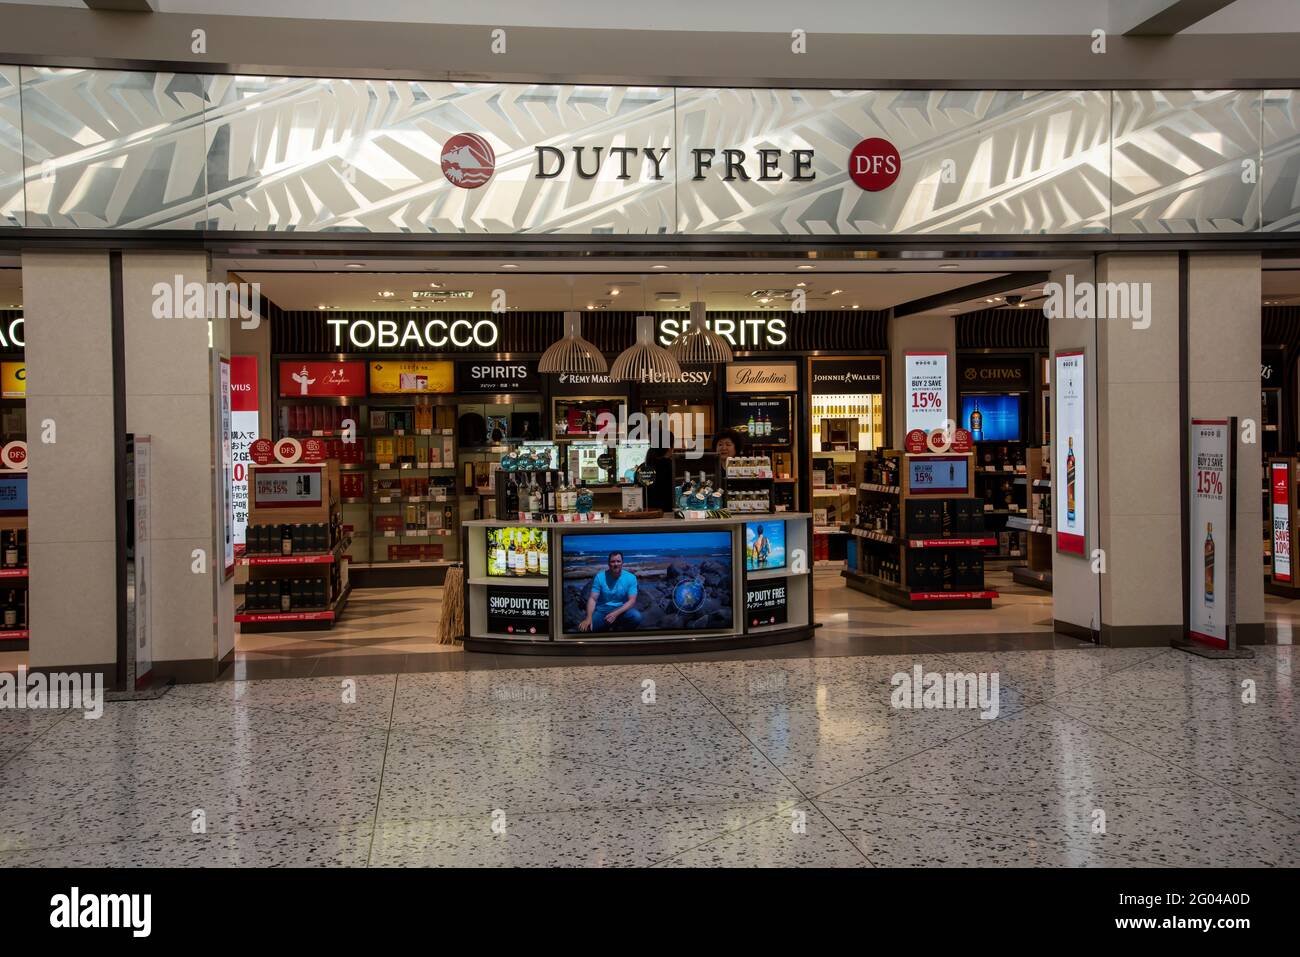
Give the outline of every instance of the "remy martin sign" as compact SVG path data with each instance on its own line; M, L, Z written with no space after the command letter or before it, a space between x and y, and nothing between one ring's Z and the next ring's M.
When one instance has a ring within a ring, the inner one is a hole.
M793 362L732 364L726 367L726 388L728 392L775 393L798 391L797 365Z

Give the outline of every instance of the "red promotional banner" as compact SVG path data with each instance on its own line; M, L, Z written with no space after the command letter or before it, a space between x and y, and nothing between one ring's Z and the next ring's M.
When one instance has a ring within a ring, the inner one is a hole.
M274 459L273 443L269 439L261 438L253 442L249 448L249 458L254 464L265 465L272 463Z
M237 355L230 358L230 374L231 412L257 412L259 407L259 396L257 356L251 355Z
M1275 582L1291 583L1293 577L1291 563L1289 494L1289 465L1285 462L1273 462L1271 466L1272 474L1272 520L1273 524L1272 577Z
M286 361L279 362L279 396L284 397L312 397L317 396L360 397L367 395L366 363L353 361L337 362L303 361Z
M917 429L913 429L905 436L905 451L910 454L921 454L927 451L926 444L926 434L923 430Z

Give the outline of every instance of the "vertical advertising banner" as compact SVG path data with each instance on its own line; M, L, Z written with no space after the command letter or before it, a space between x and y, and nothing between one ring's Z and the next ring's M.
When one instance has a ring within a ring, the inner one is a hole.
M258 356L252 355L237 355L231 358L230 385L230 441L232 468L229 495L232 516L233 546L238 552L243 550L248 514L248 467L251 461L250 447L259 437L259 400Z
M1289 505L1290 470L1287 462L1272 462L1270 469L1270 498L1272 509L1272 578L1275 582L1291 583L1293 579L1290 544Z
M1195 641L1221 648L1228 648L1233 609L1233 525L1232 521L1234 426L1229 419L1192 419L1190 438L1189 541L1190 583L1190 637Z
M1055 415L1056 431L1053 463L1054 519L1058 552L1087 557L1087 488L1085 380L1085 359L1083 350L1056 353L1055 361Z
M948 384L948 358L945 352L906 352L905 357L906 397L906 432L918 429L928 433L942 428L949 417L949 410L947 406Z
M231 398L231 361L222 355L219 359L219 388L221 451L221 490L219 506L222 514L224 578L229 579L234 573L235 553L232 498L234 482L233 472Z

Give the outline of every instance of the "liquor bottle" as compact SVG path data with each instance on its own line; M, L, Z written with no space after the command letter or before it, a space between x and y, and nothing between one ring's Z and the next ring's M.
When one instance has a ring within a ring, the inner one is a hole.
M17 627L18 615L18 605L16 592L12 590L8 593L7 598L3 606L3 619L5 629L11 629Z
M1068 447L1066 463L1067 483L1067 521L1071 526L1075 522L1076 512L1075 506L1076 460L1073 448L1073 439L1071 435L1068 439Z
M508 516L513 517L517 515L520 509L519 487L513 475L509 475L506 479L506 511Z
M281 528L280 542L281 540L281 555L288 556L293 554L293 547L292 526L284 524Z
M541 576L549 576L549 561L548 534L544 529L538 533L539 537L538 545L539 561L539 572Z
M515 538L512 530L507 529L502 531L506 538L506 548L507 554L506 569L509 574L516 574L517 566L517 554L515 544Z
M17 531L7 531L0 532L0 546L2 546L2 555L0 555L0 564L5 568L12 568L18 566L18 556Z
M531 513L538 513L542 511L542 493L535 476L532 476L532 483L529 487L528 498L529 505L528 510Z
M968 423L971 434L972 440L980 442L983 438L983 433L982 424L983 416L979 409L978 403L978 399L975 399Z
M526 553L526 572L530 575L538 575L540 572L540 560L539 549L536 530L529 532Z
M585 483L581 483L577 491L576 498L576 511L581 514L586 514L591 511L593 503L593 497L591 491L586 487Z
M289 580L282 580L279 584L279 603L281 612L288 612L292 610L292 602L290 584Z
M443 507L443 528L450 531L453 527L454 521L454 513L450 504Z
M552 514L556 512L556 491L551 470L546 471L546 479L543 494L544 495L543 508L548 514Z
M1205 605L1214 606L1215 566L1215 546L1212 534L1212 523L1207 523L1207 533L1204 548L1205 574Z
M497 530L489 529L487 535L487 566L489 575L499 574L501 569L501 549Z
M751 412L747 421L747 434L751 437L755 436L755 419L753 413Z

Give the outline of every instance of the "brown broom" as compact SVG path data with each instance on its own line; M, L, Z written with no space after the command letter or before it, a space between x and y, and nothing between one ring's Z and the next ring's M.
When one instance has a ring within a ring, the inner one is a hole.
M443 587L442 613L440 620L439 644L460 644L464 631L464 573L461 565L453 565L448 570Z

